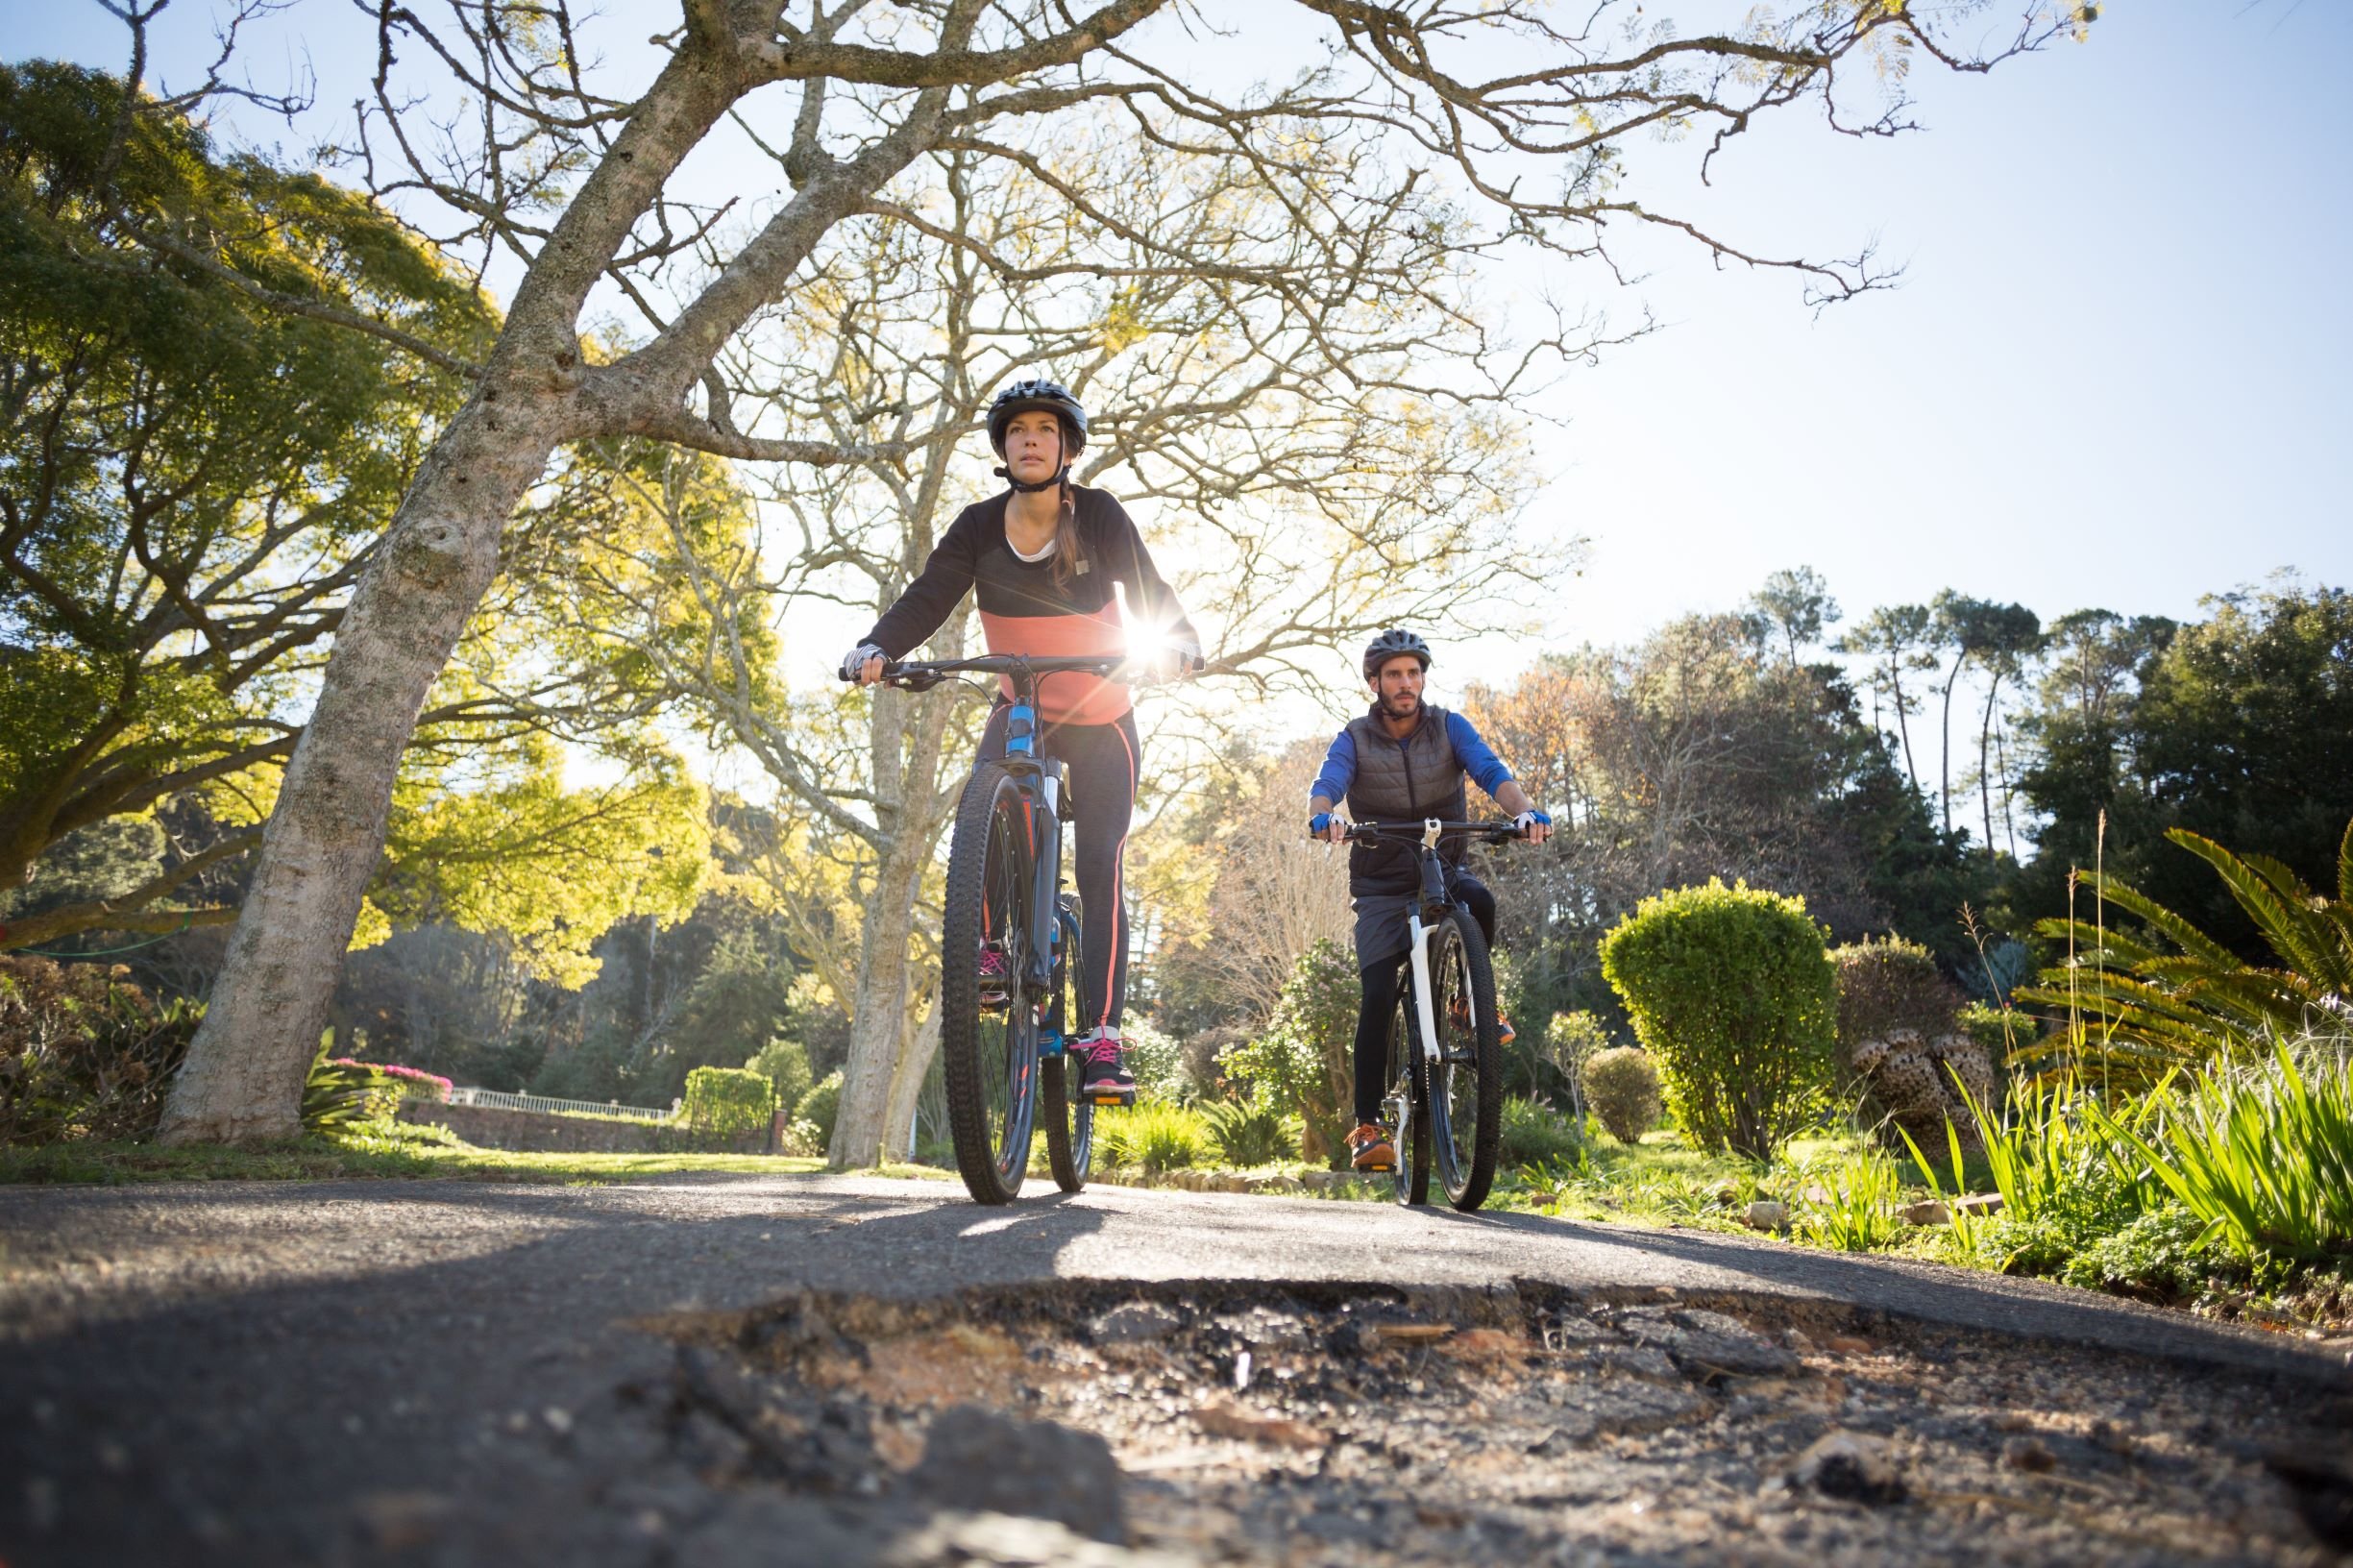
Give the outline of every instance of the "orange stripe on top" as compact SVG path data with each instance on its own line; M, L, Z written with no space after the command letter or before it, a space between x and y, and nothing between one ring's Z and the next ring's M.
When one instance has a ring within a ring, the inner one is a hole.
M1043 616L1007 616L979 611L986 646L992 654L1022 654L1040 657L1123 656L1127 650L1127 633L1113 605L1097 613ZM1127 684L1079 673L1062 673L1043 677L1039 683L1039 716L1042 723L1111 723L1132 709L1132 698ZM1009 678L1002 687L1009 700L1014 692Z

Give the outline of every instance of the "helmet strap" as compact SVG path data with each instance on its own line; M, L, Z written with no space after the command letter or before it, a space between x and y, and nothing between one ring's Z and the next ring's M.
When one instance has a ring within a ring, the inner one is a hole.
M1053 488L1064 483L1067 478L1068 467L1066 463L1050 478L1035 482L1025 482L1014 478L1006 466L998 466L993 470L994 476L1007 479L1013 489L1023 494L1034 494Z

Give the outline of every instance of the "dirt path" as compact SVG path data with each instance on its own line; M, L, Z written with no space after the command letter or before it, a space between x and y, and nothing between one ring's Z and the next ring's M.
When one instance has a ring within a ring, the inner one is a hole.
M381 1183L0 1191L0 1559L10 1565L135 1561L493 1564L836 1561L1356 1562L1369 1550L1409 1562L2331 1562L2353 1542L2353 1492L2334 1466L2353 1448L2353 1379L2338 1355L2037 1286L1690 1233L1407 1213L1392 1208L1113 1189L985 1213L944 1183L729 1178L585 1189Z

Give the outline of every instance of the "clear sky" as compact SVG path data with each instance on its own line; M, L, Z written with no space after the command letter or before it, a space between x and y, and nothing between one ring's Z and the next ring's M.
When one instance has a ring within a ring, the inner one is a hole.
M1762 250L1832 254L1873 239L1908 272L1900 288L1812 315L1790 277L1718 271L1690 245L1635 241L1627 252L1647 276L1606 305L1624 320L1649 305L1663 330L1566 379L1540 405L1539 452L1550 481L1531 503L1539 533L1564 529L1591 539L1585 569L1545 607L1545 647L1628 640L1678 612L1731 606L1775 567L1811 564L1851 613L1950 587L2055 614L2085 605L2192 616L2200 596L2294 567L2318 582L2353 583L2353 312L2344 280L2353 269L2353 6L2339 0L2115 0L2083 45L2062 44L1981 77L1916 76L1923 133L1888 141L1849 141L1800 116L1758 130L1719 161L1711 192L1681 177L1640 195ZM13 0L7 52L120 65L121 31L91 0L37 7ZM349 6L306 0L255 38L260 78L309 51L327 78L359 39ZM210 51L202 0L181 0L158 37L157 75L190 80ZM1537 650L1522 642L1480 650L1497 675ZM1266 49L1254 24L1239 45Z

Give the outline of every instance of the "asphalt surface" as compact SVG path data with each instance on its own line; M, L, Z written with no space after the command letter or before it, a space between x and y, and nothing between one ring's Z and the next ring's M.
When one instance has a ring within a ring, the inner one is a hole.
M577 1188L394 1181L0 1189L0 1568L45 1564L834 1560L824 1515L797 1519L790 1543L755 1537L738 1553L681 1553L674 1534L699 1484L665 1434L657 1404L678 1352L660 1328L666 1313L749 1311L814 1289L919 1300L975 1286L1078 1280L1332 1281L1489 1287L1526 1280L1623 1300L1649 1294L1834 1303L1928 1324L2229 1368L2335 1399L2353 1386L2342 1354L2029 1282L1784 1247L1762 1239L1313 1201L1109 1188L983 1211L949 1183L804 1177L727 1177Z

